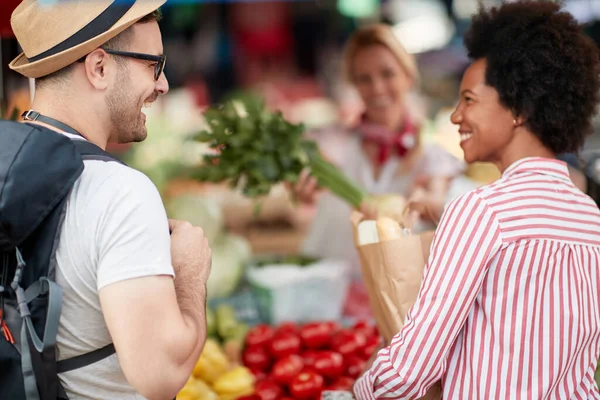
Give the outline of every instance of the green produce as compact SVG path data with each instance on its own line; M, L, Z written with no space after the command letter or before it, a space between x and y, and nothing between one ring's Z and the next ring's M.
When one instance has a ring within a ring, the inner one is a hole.
M223 350L233 365L242 365L242 352L244 349L244 341L249 329L248 325L240 323L235 328L231 336L223 341Z
M238 322L236 328L230 331L230 336L226 337L226 340L237 341L239 341L243 343L247 334L249 330L249 328L247 324L242 323Z
M289 265L295 265L303 267L311 265L320 260L317 258L300 255L284 255L282 256L275 256L267 257L262 259L258 259L253 265L257 267L271 266L276 264Z
M231 337L236 334L237 330L238 323L235 311L232 306L227 305L223 304L216 307L215 311L217 322L217 330L220 337L226 339Z
M359 207L367 194L333 165L322 158L315 142L303 139L304 126L300 124L293 124L285 120L280 112L274 113L267 111L262 102L246 102L231 100L220 106L211 108L205 114L208 129L197 134L195 139L200 142L207 143L216 154L205 155L203 165L193 172L193 176L201 181L218 182L229 181L232 187L241 189L245 196L254 198L266 195L270 192L272 186L281 182L296 182L302 169L309 168L320 184L354 207Z
M226 297L235 291L243 277L245 267L251 256L252 251L248 241L244 238L236 235L226 234L218 237L210 243L212 252L212 268L207 284L207 295L208 299L221 298Z
M600 387L600 363L599 363L597 368L595 372L594 378L597 385Z
M231 336L224 341L223 346L224 351L230 361L235 365L240 365L242 362L242 353L244 345L245 338L249 328L246 324L240 323L236 327Z
M186 194L171 199L166 202L166 208L169 218L190 222L191 224L202 228L211 246L222 231L223 227L223 219L221 207L217 201L200 195L190 194Z
M217 331L216 320L214 313L210 307L207 307L206 310L207 333L207 336L211 337L216 335Z
M231 366L241 365L242 361L241 358L246 336L249 329L248 325L237 320L236 312L230 305L222 304L213 309L209 307L206 308L208 343L207 348L214 347L213 343L219 343L221 348L229 362Z

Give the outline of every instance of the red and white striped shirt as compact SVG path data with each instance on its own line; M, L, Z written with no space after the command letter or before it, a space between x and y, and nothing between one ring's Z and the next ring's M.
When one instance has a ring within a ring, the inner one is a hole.
M496 182L455 199L447 206L435 236L418 299L406 318L405 325L388 347L381 350L371 368L355 385L355 395L360 399L384 398L405 399L420 398L433 383L442 380L444 399L600 399L600 393L593 378L600 351L600 211L594 202L571 183L566 165L560 161L541 158L526 158L513 163Z

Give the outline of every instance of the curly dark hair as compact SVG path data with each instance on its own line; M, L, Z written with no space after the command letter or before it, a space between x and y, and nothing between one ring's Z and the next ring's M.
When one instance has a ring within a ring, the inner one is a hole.
M473 17L471 25L464 37L464 43L471 60L485 58L487 64L486 83L498 91L501 104L524 118L526 127L538 137L545 146L555 153L568 152L578 152L582 147L587 136L593 132L592 118L599 100L600 86L600 53L595 43L583 33L582 28L572 15L561 10L560 5L545 1L519 1L486 10L482 8Z

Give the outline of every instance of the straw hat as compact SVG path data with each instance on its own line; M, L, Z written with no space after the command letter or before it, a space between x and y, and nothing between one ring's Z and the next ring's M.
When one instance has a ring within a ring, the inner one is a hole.
M24 0L14 11L11 18L11 24L15 35L24 52L18 56L10 63L9 67L19 73L31 78L39 78L57 71L83 57L113 38L145 16L157 10L167 0L139 0L135 1L109 0L77 0L61 1L51 6L40 4L40 0Z

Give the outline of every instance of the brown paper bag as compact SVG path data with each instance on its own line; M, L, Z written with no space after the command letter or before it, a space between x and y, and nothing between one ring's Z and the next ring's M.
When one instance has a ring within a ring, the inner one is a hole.
M371 306L377 326L387 344L403 327L406 315L415 302L420 288L424 269L429 255L434 233L433 231L417 235L406 236L398 239L363 245L359 243L358 225L363 221L363 215L356 211L351 214L351 220L354 230L355 244L360 257L363 277ZM441 398L441 384L435 383L422 399L432 400Z

